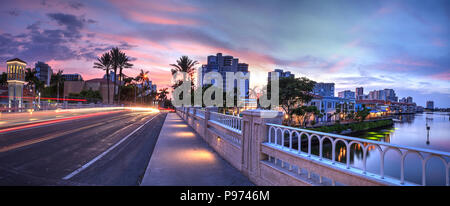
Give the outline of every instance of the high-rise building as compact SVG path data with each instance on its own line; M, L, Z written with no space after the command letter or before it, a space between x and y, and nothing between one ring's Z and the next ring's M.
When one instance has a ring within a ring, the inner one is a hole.
M426 108L429 109L433 110L434 108L434 101L427 101L426 104Z
M413 98L409 96L406 98L406 103L413 103Z
M277 72L276 73L278 77L278 78L285 77L294 77L296 76L289 71L284 71L281 69L275 69L273 72ZM268 72L268 81L270 81L272 73L272 72Z
M62 77L64 81L83 81L83 79L81 75L79 74L63 74Z
M382 90L374 90L370 92L369 91L368 99L371 100L381 100L385 101L396 102L398 101L398 97L396 95L394 90L392 89L386 89Z
M392 89L384 89L385 99L385 101L396 102L398 101L398 97L396 95L394 90Z
M211 55L207 57L207 64L202 65L201 70L199 73L199 78L198 83L202 86L204 85L203 80L204 75L209 72L217 72L221 74L223 81L223 89L229 92L227 86L226 72L230 72L236 74L237 72L241 72L245 75L249 75L248 64L244 63L239 63L239 59L232 56L223 56L222 53L217 53L217 56ZM240 96L244 98L249 98L249 78L239 85ZM235 79L233 88L238 88L238 83ZM211 84L215 84L214 80Z
M335 85L334 83L316 83L313 89L313 94L318 95L324 97L334 97Z
M349 90L345 90L345 91L338 92L338 97L340 98L351 99L355 99L355 92L353 92Z
M114 75L116 74L112 71L110 71L109 74L110 81L115 82L116 78L117 80L119 75ZM103 79L107 79L106 73L103 77Z
M364 91L363 87L357 87L356 90L355 95L356 93L356 96L364 95Z
M38 61L35 65L36 76L39 80L44 82L45 86L49 86L50 84L51 77L53 73L51 67L47 64L43 62Z

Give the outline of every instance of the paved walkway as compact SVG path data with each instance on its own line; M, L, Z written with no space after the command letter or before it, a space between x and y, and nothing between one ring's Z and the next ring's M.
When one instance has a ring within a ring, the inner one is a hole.
M190 127L175 113L169 113L167 116L157 141L156 145L142 181L141 185L182 186L221 186L254 185L250 181L235 168L223 159Z

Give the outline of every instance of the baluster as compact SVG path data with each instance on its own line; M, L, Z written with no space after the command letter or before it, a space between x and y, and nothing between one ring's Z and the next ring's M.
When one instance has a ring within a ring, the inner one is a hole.
M289 150L292 150L292 136L293 132L291 132L289 136Z
M422 185L425 186L426 186L426 172L425 163L423 159L422 160Z
M450 178L449 175L450 166L449 165L450 163L447 163L446 176L446 186L450 186L449 179Z
M400 170L401 174L401 179L400 184L402 184L403 186L404 182L404 158L405 160L404 156L405 157L402 153L401 155L401 172Z
M369 145L366 146L368 147L364 147L364 145L363 143L361 147L363 151L363 174L366 174L366 166L367 154L366 154L368 150L367 148L369 148Z
M297 135L298 137L298 152L300 155L301 151L301 136L303 135L299 134Z
M308 136L308 157L312 156L311 155L311 136Z
M323 152L323 143L324 139L322 136L322 139L319 139L319 160L322 160Z
M380 153L380 157L381 155L380 160L380 173L381 179L384 179L384 151L383 151L381 152Z
M282 130L282 135L281 139L282 137L281 144L283 148L284 146L285 132L285 131L286 130Z
M278 141L278 128L276 128L274 129L275 135L275 140L274 144L277 145Z
M345 142L347 143L346 148L347 152L346 150L346 160L347 158L346 164L346 168L349 169L350 167L350 147L348 143L349 142Z

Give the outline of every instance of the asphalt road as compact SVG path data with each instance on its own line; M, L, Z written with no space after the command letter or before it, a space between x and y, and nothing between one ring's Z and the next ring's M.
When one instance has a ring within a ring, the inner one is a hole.
M139 185L149 161L167 113L155 113L131 111L125 111L89 117L12 131L0 133L0 185ZM83 167L87 167L68 179L62 179Z

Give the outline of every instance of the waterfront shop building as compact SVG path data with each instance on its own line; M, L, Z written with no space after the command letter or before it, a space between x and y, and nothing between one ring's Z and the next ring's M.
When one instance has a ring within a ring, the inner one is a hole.
M324 115L321 117L315 117L314 121L318 123L325 122L332 122L343 119L346 114L353 112L355 112L355 99L350 99L335 97L328 97L330 96L325 97L317 95L315 95L312 101L308 103L308 106L314 106Z

